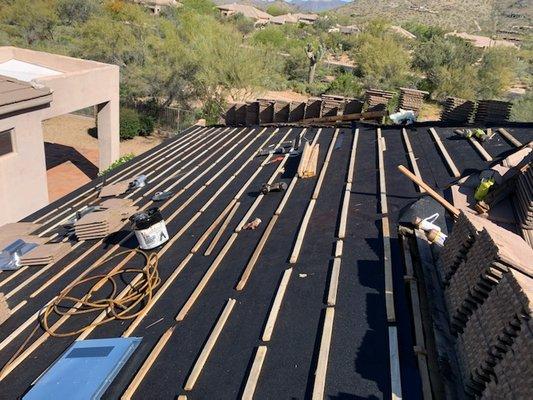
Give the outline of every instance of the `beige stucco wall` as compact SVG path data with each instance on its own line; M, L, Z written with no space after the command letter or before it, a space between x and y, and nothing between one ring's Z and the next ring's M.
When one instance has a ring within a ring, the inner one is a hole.
M119 67L114 65L6 46L0 48L0 62L15 59L53 69L64 74L40 78L34 81L52 90L52 101L50 105L37 111L21 111L19 115L0 116L0 130L15 128L15 143L16 149L14 153L0 157L0 224L19 220L48 204L47 182L44 144L42 132L42 121L54 117L92 106L97 106L98 111L97 122L99 145L99 168L103 170L119 157Z
M43 116L43 110L38 110L4 118L0 117L0 131L14 128L13 139L15 152L0 157L0 225L18 220L48 204L48 198L45 156L41 123Z

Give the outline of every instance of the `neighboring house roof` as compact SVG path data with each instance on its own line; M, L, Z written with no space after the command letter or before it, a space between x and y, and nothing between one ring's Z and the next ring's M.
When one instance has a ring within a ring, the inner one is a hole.
M271 23L276 24L282 25L288 23L298 23L298 19L295 14L289 14L291 13L272 17L270 20Z
M346 34L353 34L361 32L359 26L355 25L350 25L346 26L337 24L336 26L329 29L328 32L338 32Z
M399 26L391 26L390 29L391 30L396 33L400 35L409 39L416 39L416 36L410 32L403 28Z
M485 36L472 35L465 32L451 32L446 34L446 36L452 36L461 38L470 42L474 46L480 48L486 48L498 46L510 47L517 48L516 44L510 41L504 40L495 40Z
M148 5L167 6L176 6L180 3L176 0L133 0L137 3Z
M318 20L319 17L318 14L317 14L298 13L294 14L294 16L296 16L298 20L314 21Z
M252 6L234 3L229 4L221 5L217 6L217 8L222 11L228 11L234 13L240 13L246 17L251 18L257 20L269 20L273 17L267 13Z
M16 79L0 75L0 115L2 115L48 104L52 101L52 93L50 89L46 87L21 81Z

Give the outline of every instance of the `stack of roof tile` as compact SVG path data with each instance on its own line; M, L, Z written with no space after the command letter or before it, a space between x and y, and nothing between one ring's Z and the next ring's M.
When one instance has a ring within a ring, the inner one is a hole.
M467 253L472 246L478 234L484 228L478 218L469 213L461 212L454 225L453 234L447 239L446 244L442 250L440 256L440 273L442 281L446 285L461 263L465 261Z
M97 211L87 214L74 223L75 234L79 240L88 240L107 237L110 234L119 231L124 223L123 221L127 219L136 212L137 207L125 207L121 208L109 208L103 211Z
M424 99L429 93L427 92L414 89L406 88L400 88L399 108L406 110L411 110L417 112L421 109Z
M343 115L356 114L361 113L363 108L364 104L362 101L355 99L347 99L344 109Z
M530 398L533 385L533 374L531 374L533 367L533 362L531 356L533 353L533 321L528 321L523 323L520 330L509 351L504 354L501 360L494 368L494 374L482 394L481 399L486 400L515 399L525 399Z
M289 102L281 101L275 101L274 104L274 117L273 122L277 123L288 122L289 120L289 116L291 108L291 104Z
M64 256L70 251L71 247L70 243L67 242L57 243L42 244L31 250L20 258L20 264L29 266L44 265L54 263L56 262Z
M393 92L375 89L368 89L365 93L364 98L366 104L367 104L368 108L372 108L376 106L383 105L387 105L392 98L396 94Z
M503 122L508 121L510 117L512 107L512 103L503 101L491 100L478 100L477 110L475 116L475 122L478 123Z
M474 243L468 252L465 260L461 262L457 269L450 279L445 294L451 321L452 328L457 332L461 332L469 318L478 306L484 302L492 289L510 269L518 270L526 273L533 270L530 261L533 257L533 251L521 237L498 227L502 231L489 227L490 231L485 228L479 233Z
M235 119L235 124L239 126L243 126L246 125L247 121L247 105L244 103L239 103L235 104L235 115L234 113Z
M260 124L267 123L272 123L274 118L274 107L275 101L266 99L258 99L257 104L258 102L258 119Z
M457 345L460 365L464 377L467 392L473 395L480 395L493 375L496 367L510 350L520 332L528 330L533 308L533 280L524 274L512 270L503 276L498 285L493 289L488 297L475 311L468 321L462 333L458 336ZM523 353L531 345L531 341L521 346L518 354L513 354L513 361L508 363L518 365L524 363L531 362L531 354Z
M304 119L305 115L306 107L306 103L304 102L294 102L290 103L290 110L288 120L288 122L294 122L299 121Z
M313 118L319 118L321 117L322 101L320 98L309 98L306 105L304 118L306 119Z
M246 105L246 121L245 125L247 126L251 126L258 125L259 123L259 117L260 105L258 101L254 101L252 102L248 102Z
M335 116L342 112L343 107L346 99L342 96L323 95L322 98L323 99L321 112L323 117L330 116Z
M448 97L445 101L443 111L441 115L441 120L444 121L462 123L468 123L472 120L475 110L475 102L458 98Z
M524 229L529 230L533 230L533 168L529 168L518 176L517 182L515 204L516 209L520 226Z
M45 237L41 237L30 234L42 226L41 224L37 224L26 222L19 222L17 223L9 223L4 225L0 227L0 251L16 240L20 239L27 243L33 243L40 244L44 243L50 239Z
M103 186L100 190L99 197L101 198L118 196L124 194L130 187L131 182L133 182L135 178L129 179L110 184Z
M521 237L475 215L461 213L441 253L441 263L442 273L446 279L445 298L450 317L451 326L457 337L456 346L462 375L467 393L474 396L495 396L500 393L518 393L524 386L517 385L515 392L510 392L509 385L499 385L498 380L486 386L502 369L500 363L506 359L506 354L513 349L517 351L508 363L514 363L513 368L518 368L527 362L531 363L530 350L531 340L526 344L516 341L523 330L530 329L529 321L532 315L533 305L533 251ZM498 398L521 398L521 397L503 397ZM520 376L519 371L513 376Z

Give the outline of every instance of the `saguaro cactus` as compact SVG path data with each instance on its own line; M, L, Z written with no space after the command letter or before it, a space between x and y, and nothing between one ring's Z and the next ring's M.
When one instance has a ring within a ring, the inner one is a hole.
M324 49L321 43L315 51L312 46L309 42L306 47L306 54L309 60L308 83L313 83L317 64L322 57L324 53Z

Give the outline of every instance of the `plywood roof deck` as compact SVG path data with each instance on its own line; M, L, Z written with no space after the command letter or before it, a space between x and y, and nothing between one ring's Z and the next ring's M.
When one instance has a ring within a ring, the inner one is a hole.
M163 282L148 313L132 326L130 322L112 322L87 333L86 338L106 338L124 335L143 337L142 343L103 397L120 398L129 386L134 399L171 398L185 394L190 398L234 399L253 392L256 399L309 398L320 392L327 398L389 398L400 382L403 398L421 398L421 388L411 340L411 322L403 286L403 268L396 231L399 210L421 194L396 169L398 164L409 166L414 157L424 181L441 189L454 180L427 126L418 126L403 133L400 128L383 129L362 125L354 129L286 127L270 128L194 127L123 166L108 178L107 183L150 172L149 185L130 196L139 207L148 203L153 192L173 186L175 197L157 205L162 209L173 242L160 250L159 269ZM125 230L104 240L79 243L69 255L36 276L38 269L26 269L14 276L10 273L0 273L0 288L15 313L0 328L0 366L8 361L33 328L30 318L62 289L104 254L137 245ZM0 381L0 398L20 397L32 383L76 338L47 338L19 361L18 365ZM300 157L255 157L258 148L301 136L320 145L317 176L309 179L294 178ZM57 224L82 206L96 201L98 179L26 219L44 224L39 231L48 237L57 231ZM469 141L453 139L453 127L435 127L435 131L461 173L487 164ZM384 215L390 224L390 256L395 312L394 321L389 318L385 299L386 269L383 229ZM391 380L389 334L398 330L400 381ZM483 146L493 158L513 149L513 145L498 133ZM288 183L288 191L261 196L259 189L268 180ZM524 144L533 138L531 126L510 126L507 130ZM256 230L235 231L241 222L258 217L263 221ZM289 263L306 219L307 224L296 262ZM255 262L243 287L236 288L253 256ZM89 321L69 320L61 328L70 329ZM138 266L142 260L133 257L127 265ZM111 270L117 263L107 263L102 270ZM40 329L30 344L43 335ZM200 354L209 354L203 363Z

